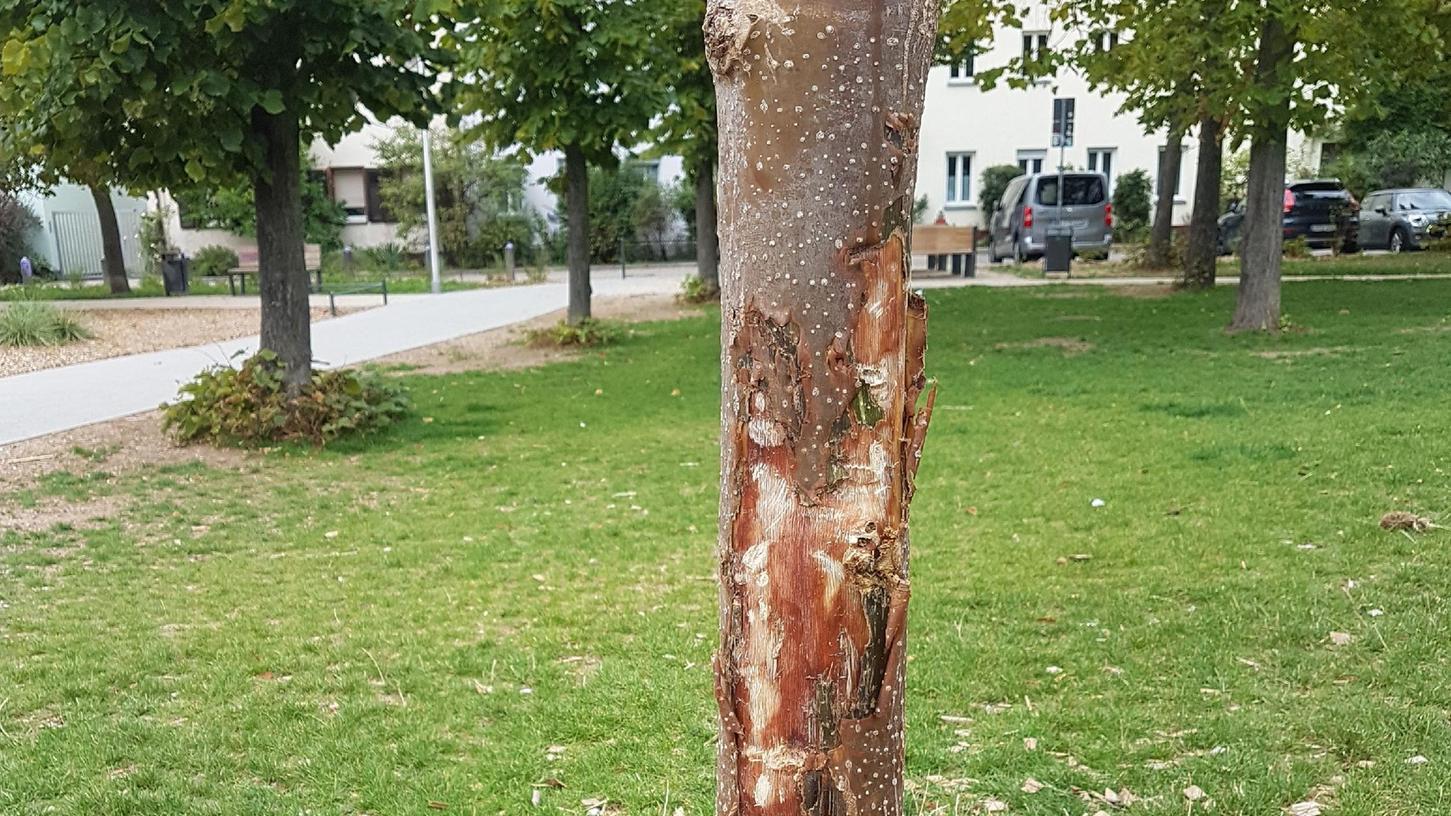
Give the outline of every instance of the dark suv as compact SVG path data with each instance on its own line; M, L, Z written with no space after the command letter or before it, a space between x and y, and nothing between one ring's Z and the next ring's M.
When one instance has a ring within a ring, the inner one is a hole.
M1329 248L1338 245L1343 252L1358 252L1359 204L1339 180L1329 179L1298 181L1287 184L1284 194L1282 223L1283 235L1286 240L1302 238L1312 247ZM1236 250L1242 237L1243 208L1234 207L1219 219L1219 249L1221 254L1228 254Z

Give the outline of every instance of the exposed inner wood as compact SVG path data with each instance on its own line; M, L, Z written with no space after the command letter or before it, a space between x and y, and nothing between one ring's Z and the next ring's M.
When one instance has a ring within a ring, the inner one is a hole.
M705 38L717 80L721 141L721 271L723 318L723 458L720 557L722 642L715 665L721 721L718 800L719 814L898 814L902 806L905 621L910 591L908 509L933 397L923 399L926 308L908 288L910 217L923 89L938 9L930 0L839 2L784 6L761 0L715 0L708 13Z

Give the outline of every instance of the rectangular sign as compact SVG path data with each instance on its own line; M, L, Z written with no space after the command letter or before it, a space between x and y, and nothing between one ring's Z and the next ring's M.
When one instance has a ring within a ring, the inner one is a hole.
M1053 110L1052 146L1056 148L1073 146L1074 136L1075 98L1054 98Z

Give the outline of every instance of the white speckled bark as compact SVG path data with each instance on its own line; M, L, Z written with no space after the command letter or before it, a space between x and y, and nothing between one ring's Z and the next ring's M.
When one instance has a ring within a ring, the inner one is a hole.
M921 407L926 308L908 289L910 227L917 135L938 10L935 0L848 0L786 5L764 0L711 0L705 38L716 78L721 146L720 197L723 371L722 478L720 557L722 642L715 662L721 719L717 811L722 816L741 814L900 814L902 806L905 625L908 594L908 504L932 400Z

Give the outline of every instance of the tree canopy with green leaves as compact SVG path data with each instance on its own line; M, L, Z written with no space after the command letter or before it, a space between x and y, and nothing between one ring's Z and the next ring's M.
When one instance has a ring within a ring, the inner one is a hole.
M661 2L599 3L592 0L461 0L459 26L445 34L444 43L459 54L458 113L476 120L471 129L496 151L514 149L526 156L555 150L564 153L565 197L569 229L570 323L580 323L590 317L588 167L615 165L619 147L633 147L649 130L653 118L668 108L670 78L677 65L669 47L676 16L670 5Z
M543 226L541 217L525 201L526 169L516 158L498 157L483 144L456 130L434 127L432 134L433 165L440 250L449 264L463 269L490 266L501 260L505 244L513 241L520 261L534 261L542 251L539 241ZM400 235L412 238L427 236L426 197L422 163L422 130L399 129L376 145L379 166L386 171L380 182L381 205L396 219Z
M197 185L227 186L243 179L254 185L261 269L262 345L276 353L293 387L311 380L311 353L299 180L299 144L319 136L333 143L365 122L365 111L384 119L395 115L422 122L441 107L434 92L437 75L450 62L448 53L437 46L437 31L450 26L450 0L96 0L82 4L63 0L11 0L0 5L0 115L7 125L0 148L22 152L64 176L112 178L133 189Z

